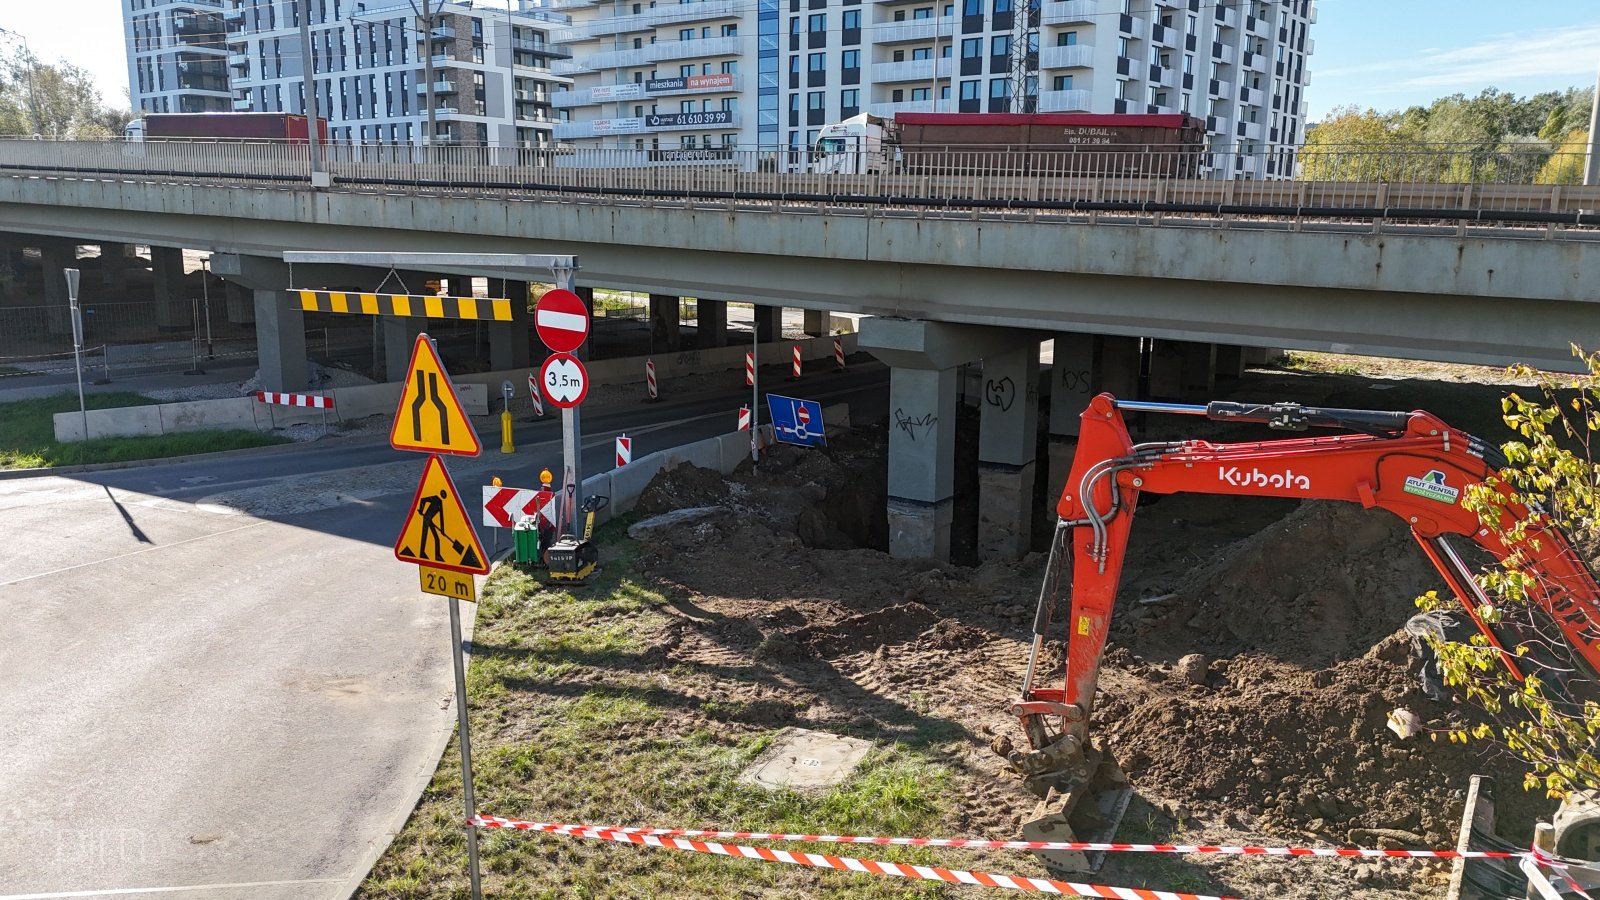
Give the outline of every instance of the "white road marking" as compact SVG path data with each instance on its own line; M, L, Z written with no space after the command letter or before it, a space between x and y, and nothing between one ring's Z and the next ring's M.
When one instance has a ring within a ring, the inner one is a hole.
M204 891L228 889L243 889L261 887L286 886L342 883L343 879L324 879L288 880L160 887L93 890L0 895L0 900L57 900L63 898L96 897L157 893Z

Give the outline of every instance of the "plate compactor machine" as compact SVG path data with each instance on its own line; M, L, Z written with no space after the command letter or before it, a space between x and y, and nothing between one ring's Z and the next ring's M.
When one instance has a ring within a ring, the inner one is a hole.
M1026 746L1014 749L1008 736L997 737L994 747L1042 802L1023 830L1023 839L1046 841L1108 841L1114 833L1130 795L1126 776L1107 750L1090 739L1098 674L1140 494L1197 493L1346 501L1399 515L1459 601L1464 612L1519 680L1530 672L1534 657L1517 654L1540 638L1480 612L1494 607L1451 542L1468 541L1527 572L1544 631L1565 643L1563 667L1571 676L1555 690L1592 693L1600 667L1600 586L1567 537L1541 508L1518 505L1501 484L1506 521L1529 521L1525 537L1512 547L1461 503L1468 487L1482 483L1509 464L1497 450L1428 413L1317 408L1298 405L1213 402L1206 406L1121 401L1102 393L1084 411L1073 466L1056 508L1059 518L1036 611L1033 644L1019 700L1010 709L1019 719ZM1124 421L1124 412L1181 414L1286 431L1337 429L1350 433L1235 443L1188 440L1134 444ZM1067 577L1071 577L1064 684L1043 687L1039 664ZM1041 851L1044 864L1058 874L1093 871L1101 861L1079 852ZM1588 802L1565 814L1570 833L1600 834L1600 817ZM1559 681L1553 669L1545 669L1540 678Z

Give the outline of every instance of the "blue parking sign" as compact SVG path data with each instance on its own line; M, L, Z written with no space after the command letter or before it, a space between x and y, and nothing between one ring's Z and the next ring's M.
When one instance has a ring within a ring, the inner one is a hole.
M822 445L826 443L820 402L772 394L767 394L769 413L777 441L808 446Z

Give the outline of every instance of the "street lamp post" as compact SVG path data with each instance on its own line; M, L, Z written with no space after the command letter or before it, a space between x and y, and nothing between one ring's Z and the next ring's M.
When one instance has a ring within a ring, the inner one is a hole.
M0 28L0 33L8 34L17 38L22 42L27 60L27 78L29 98L29 111L34 133L38 135L42 130L42 124L40 120L34 82L34 75L35 61L29 45L25 36L19 32L4 28Z
M75 368L77 375L77 384L83 428L83 440L88 441L90 437L83 386L82 365L83 329L81 311L78 300L80 280L80 271L75 268L67 268L62 271L67 282L74 347Z

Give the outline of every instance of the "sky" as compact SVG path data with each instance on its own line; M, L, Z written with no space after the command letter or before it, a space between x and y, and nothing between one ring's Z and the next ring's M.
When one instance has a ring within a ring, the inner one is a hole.
M1319 15L1310 32L1316 46L1309 63L1311 75L1306 97L1312 122L1335 107L1351 104L1383 110L1422 104L1455 92L1474 94L1491 85L1520 95L1594 85L1600 61L1600 0L1317 0ZM91 71L108 103L124 105L128 78L120 0L0 0L0 27L25 35L32 50L46 63L64 59Z

